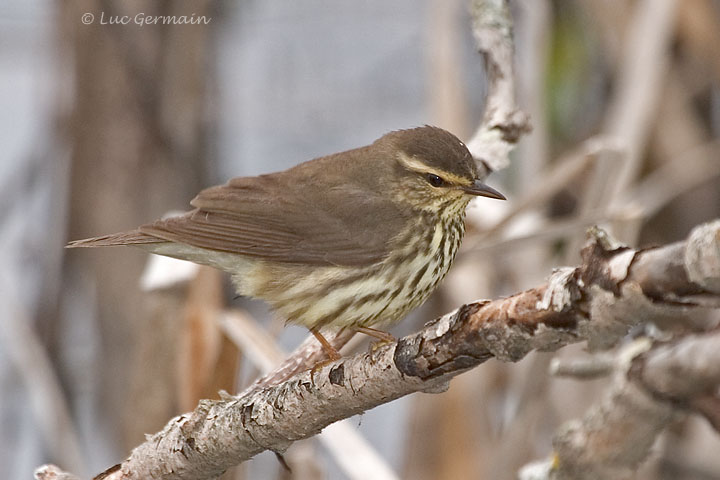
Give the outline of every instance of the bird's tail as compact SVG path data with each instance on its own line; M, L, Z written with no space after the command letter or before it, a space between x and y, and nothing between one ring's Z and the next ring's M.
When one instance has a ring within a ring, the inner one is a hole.
M165 240L143 233L138 230L123 232L102 236L72 241L67 244L65 248L79 248L100 247L113 246L138 245L167 242Z

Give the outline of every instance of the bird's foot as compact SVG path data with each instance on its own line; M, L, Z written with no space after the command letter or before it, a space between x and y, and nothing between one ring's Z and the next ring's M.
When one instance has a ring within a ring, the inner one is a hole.
M397 340L394 336L387 332L369 327L359 327L354 327L355 331L359 332L377 339L378 341L371 344L371 351L374 351L378 348L384 345L397 342Z
M310 370L311 382L312 380L313 386L315 383L315 377L319 372L322 368L334 362L336 360L329 359L325 359L327 360L321 360L314 364Z

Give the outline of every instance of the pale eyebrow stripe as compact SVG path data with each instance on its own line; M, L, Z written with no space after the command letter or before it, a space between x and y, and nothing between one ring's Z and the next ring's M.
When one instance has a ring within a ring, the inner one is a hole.
M471 182L464 178L453 174L449 172L444 172L426 165L420 161L410 156L403 152L399 152L399 161L409 169L421 173L430 173L438 176L451 183L462 185L469 185Z

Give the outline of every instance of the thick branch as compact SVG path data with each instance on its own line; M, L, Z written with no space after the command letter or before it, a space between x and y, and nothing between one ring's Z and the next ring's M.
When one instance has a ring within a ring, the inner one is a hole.
M306 371L282 383L219 401L203 401L194 412L176 417L163 430L135 449L119 469L105 477L114 479L159 478L211 478L264 450L283 451L294 441L314 435L327 425L417 391L442 391L453 377L493 357L503 361L517 361L533 350L551 351L570 343L587 340L591 346L613 345L633 325L660 317L671 317L680 322L684 314L705 305L720 305L720 295L690 281L685 271L695 268L683 262L701 258L706 261L720 252L720 220L695 231L691 241L639 252L615 245L600 230L594 230L592 240L583 251L583 264L576 268L564 268L554 272L547 283L504 299L471 303L430 323L421 331L373 351L327 364L312 371ZM716 283L705 271L702 281L709 287ZM705 236L713 241L698 241L697 235ZM690 251L699 248L704 252Z

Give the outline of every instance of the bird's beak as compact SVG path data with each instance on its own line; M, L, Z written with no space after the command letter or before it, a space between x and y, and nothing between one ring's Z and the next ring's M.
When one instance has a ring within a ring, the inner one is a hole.
M479 180L475 180L471 186L460 187L467 194L477 196L481 196L490 198L502 200L506 200L505 196L496 190L489 186L483 183Z

